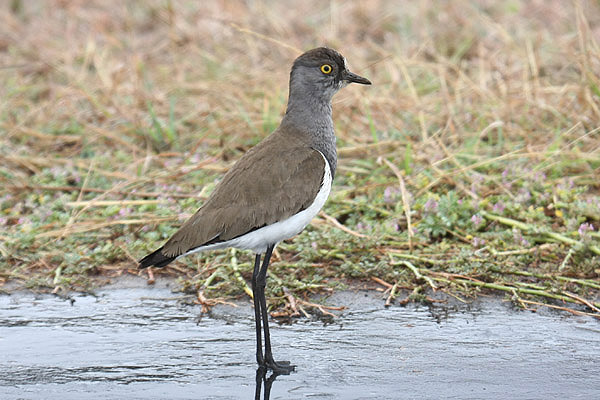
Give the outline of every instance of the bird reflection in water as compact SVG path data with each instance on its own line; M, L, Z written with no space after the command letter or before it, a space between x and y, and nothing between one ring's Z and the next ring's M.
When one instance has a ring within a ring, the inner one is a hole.
M256 379L255 400L261 400L261 391L264 383L264 393L263 400L269 400L272 385L278 376L283 375L289 375L290 371L273 372L270 376L267 375L268 369L264 367L259 367L256 371Z

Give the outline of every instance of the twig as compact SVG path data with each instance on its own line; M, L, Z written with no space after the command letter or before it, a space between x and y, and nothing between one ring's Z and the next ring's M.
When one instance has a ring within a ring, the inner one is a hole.
M231 265L234 275L238 281L242 286L245 293L253 299L253 293L245 280L242 276L239 269L237 259L236 252L236 248L231 248L230 252L231 256L230 261L231 261Z
M125 254L136 266L138 264L138 260L134 257L133 256L123 244L119 243L117 245Z
M368 156L378 155L383 153L392 151L399 147L401 147L403 142L399 140L383 140L376 143L363 144L354 146L343 147L338 150L338 156L347 157L355 157L362 158Z
M204 288L208 288L211 286L212 282L215 278L221 274L221 272L222 266L214 270L204 282L201 287Z
M530 308L526 305L518 294L516 290L513 290L513 300L514 300L518 301L522 308L526 310L530 310Z
M51 191L65 191L63 192L80 191L86 193L105 193L106 189L95 188L91 187L67 186L34 185L25 183L21 185L7 185L5 188L12 191L32 190ZM156 198L161 196L165 193L154 192L112 191L113 194L136 197L147 197ZM198 194L185 194L171 193L171 191L167 197L176 198L199 198Z
M389 307L394 299L395 298L398 285L397 281L392 287L384 305L385 307Z
M298 307L299 309L306 318L310 318L310 314L301 306L303 305L298 304Z
M210 312L210 308L218 304L223 304L234 307L238 306L234 303L224 300L221 298L211 299L207 299L204 295L203 289L198 289L197 295L196 302L201 304L202 308L201 313L204 314Z
M582 303L577 299L564 295L550 293L546 291L541 290L522 287L518 287L502 285L500 284L483 282L475 280L471 280L459 278L454 280L454 282L462 283L464 284L503 291L512 293L515 290L520 293L524 293L534 295L560 300L573 303ZM596 308L600 305L593 303ZM587 306L584 302L583 304Z
M341 311L347 308L344 306L335 307L333 306L326 306L313 303L301 299L297 299L297 302L306 306L316 308L322 313L330 316L335 317L335 314L332 313L325 310L332 310Z
M54 279L53 280L53 284L57 285L60 279L62 271L62 264L55 269Z
M83 222L71 225L69 231L70 234L77 233L82 233L101 229L105 227L117 225L137 225L155 223L178 219L176 215L171 217L165 217L149 219L133 219L117 220L105 222ZM35 236L37 238L62 236L64 228L55 230L40 233Z
M409 303L411 300L412 299L416 298L419 293L421 292L422 288L420 285L414 288L410 295L409 295L398 303L403 306Z
M562 291L565 295L570 297L584 304L591 309L599 313L600 313L600 309L593 304L587 300L579 296L572 293L566 291Z
M293 312L290 316L296 316L300 315L298 309L296 300L292 293L284 285L283 290L284 294L286 297L288 301Z
M573 254L573 250L574 249L570 248L562 263L561 264L558 269L559 271L563 271L566 267L568 262Z
M444 261L436 260L405 253L400 250L394 249L386 249L387 252L395 253L394 254L396 257L408 259L417 261L434 265L446 264L454 262L455 261L450 260Z
M79 201L66 202L65 204L70 207L83 207L106 206L119 206L138 205L157 204L166 202L166 198L165 200L101 200Z
M66 236L68 232L70 227L74 222L77 217L85 210L85 208L78 213L72 212L59 237L62 238ZM86 176L82 185L83 190L87 185L95 162L93 158L90 162ZM83 191L80 191L76 200L80 202L83 196Z
M435 285L430 277L422 275L419 271L413 264L408 261L403 260L397 261L394 260L392 255L390 254L390 258L392 262L392 265L403 265L409 268L413 273L417 279L418 280L423 280L427 282L431 288L435 291L439 288Z
M532 304L540 306L543 306L568 312L577 315L582 315L589 316L600 319L600 314L589 313L581 311L571 309L571 308L545 303L529 300L523 299L521 300L525 303Z
M379 278L375 277L371 277L371 281L372 280L389 289L391 289L394 285L391 284Z
M491 247L487 246L486 247L492 255L496 256L500 256L519 255L533 253L537 251L541 250L549 246L554 245L550 243L544 243L544 244L526 249L522 249L505 251L498 251Z
M201 314L205 314L211 311L210 310L211 305L209 304L209 300L205 297L202 289L197 290L197 300L198 302L201 306Z
M499 222L505 225L511 226L519 229L523 231L532 231L534 230L532 226L528 224L509 218L491 214L484 210L480 210L479 213L485 218ZM569 238L561 234L554 232L543 231L539 233L545 236L573 246L585 246L582 242ZM596 254L600 255L600 247L591 244L588 248Z
M443 272L441 271L431 271L424 268L420 268L425 271L429 274L437 276L441 276L446 277L451 279L454 278L458 278L481 282L483 283L483 281L477 279L472 277L461 274Z
M514 270L502 270L495 267L491 267L488 269L492 272L502 274L509 274L523 276L534 277L539 279L543 279L558 280L581 285L595 288L600 290L600 284L589 280L581 279L566 277L559 275L552 275L548 274L534 273L526 271Z
M354 236L362 238L369 238L369 236L367 235L361 234L352 230L348 228L342 224L336 219L333 217L326 214L325 212L321 211L319 215L341 230Z
M245 33L257 37L266 41L272 42L280 46L293 50L297 55L303 51L295 47L276 39L250 29L242 27L235 23L232 22L228 24L233 28L242 33Z
M425 116L421 102L421 100L415 87L412 79L409 72L403 59L399 57L393 57L393 60L397 63L407 85L413 101L416 103L418 109L417 116L421 130L421 141L426 142L428 138L427 131L425 120Z
M412 239L414 234L412 227L411 220L411 211L409 199L409 195L405 185L404 180L400 171L395 165L385 158L382 159L394 173L398 179L402 198L403 207L407 223L409 249L412 253L413 247Z

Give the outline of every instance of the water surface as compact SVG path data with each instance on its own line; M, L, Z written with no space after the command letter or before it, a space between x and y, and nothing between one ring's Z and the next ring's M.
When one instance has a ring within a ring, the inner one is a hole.
M510 398L549 399L556 398L583 399L600 398L600 323L592 318L569 316L548 312L540 314L516 311L497 300L452 309L417 306L383 308L383 301L360 293L347 293L329 301L340 305L347 304L350 308L332 323L303 319L291 325L271 324L275 357L290 360L297 365L297 371L287 376L279 376L272 384L270 399L503 399ZM255 343L253 313L248 304L237 308L219 306L210 317L199 318L200 308L173 300L174 294L165 288L139 287L103 290L96 296L77 294L71 301L47 295L19 294L0 297L0 399L253 399L256 391Z

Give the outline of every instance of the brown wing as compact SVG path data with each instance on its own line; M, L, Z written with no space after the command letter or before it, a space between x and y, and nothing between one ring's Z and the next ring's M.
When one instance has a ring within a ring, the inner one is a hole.
M256 146L243 156L224 177L208 200L172 237L162 249L161 253L168 257L177 256L205 244L229 240L259 228L287 218L311 205L321 185L326 161L319 152L289 138L274 134Z

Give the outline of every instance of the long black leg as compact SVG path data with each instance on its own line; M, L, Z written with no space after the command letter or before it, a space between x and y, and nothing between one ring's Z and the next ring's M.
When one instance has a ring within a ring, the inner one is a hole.
M272 358L272 353L270 341L270 335L268 323L268 310L266 306L265 290L266 284L266 277L268 265L271 257L274 246L270 245L267 249L264 255L263 263L258 274L257 279L257 286L259 289L259 299L263 323L264 334L265 338L265 361L268 353Z
M255 396L255 400L261 400L261 398L260 398L263 381L265 377L266 373L266 368L263 366L259 366L259 367L256 372L256 377Z
M257 362L260 366L264 365L264 360L262 350L261 325L261 304L259 298L261 297L259 288L257 286L257 278L259 274L260 267L261 255L256 253L254 269L251 282L253 294L254 309L255 313L256 335L257 350L256 355Z
M270 368L275 372L282 373L289 373L296 368L286 361L279 362L275 362L273 358L270 340L270 335L268 323L268 318L269 316L266 304L265 291L267 270L274 247L274 245L270 245L267 249L264 256L263 263L257 277L256 282L262 317L265 342L265 352L264 357L265 365Z

